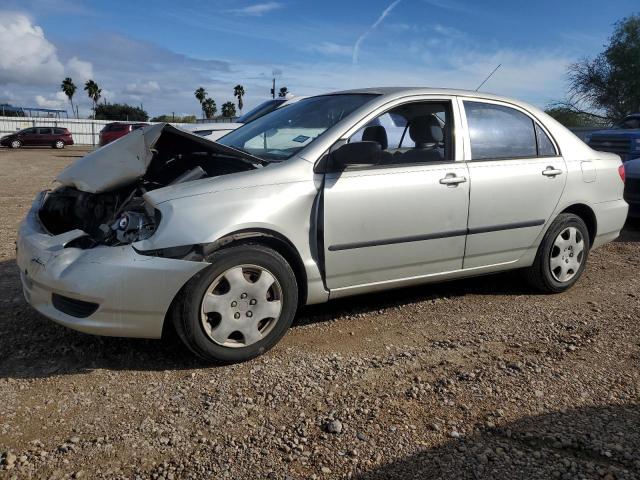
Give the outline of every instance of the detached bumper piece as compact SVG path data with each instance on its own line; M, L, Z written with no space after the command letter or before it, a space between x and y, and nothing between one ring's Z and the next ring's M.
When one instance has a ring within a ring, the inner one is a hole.
M96 303L79 300L54 293L52 295L52 304L58 311L77 318L86 318L93 314L98 309L99 305Z

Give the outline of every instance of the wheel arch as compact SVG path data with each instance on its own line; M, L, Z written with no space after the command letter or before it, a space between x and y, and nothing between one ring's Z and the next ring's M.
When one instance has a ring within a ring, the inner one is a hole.
M293 243L282 234L272 230L260 228L252 228L237 231L227 234L213 242L203 246L203 252L207 255L218 250L245 243L256 243L271 248L280 254L290 265L295 275L298 288L299 305L306 305L307 293L307 275L301 255Z
M576 203L565 208L561 213L571 213L581 218L586 224L589 235L589 245L592 246L595 240L597 233L597 219L595 213L592 208L585 204L581 203Z

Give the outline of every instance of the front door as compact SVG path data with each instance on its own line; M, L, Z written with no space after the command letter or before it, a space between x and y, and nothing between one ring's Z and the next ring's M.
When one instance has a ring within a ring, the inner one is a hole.
M565 185L567 175L565 163L549 136L535 120L521 110L495 102L464 100L464 104L470 140L470 156L468 163L471 185L468 234L463 268L471 268L515 262L533 245L557 206Z
M383 284L461 269L465 243L469 202L468 170L464 162L456 162L455 147L452 136L454 119L450 101L403 104L382 115L354 134L352 140L378 141L384 153L383 163L371 166L361 166L339 172L326 174L323 195L325 273L328 288L333 291L374 284Z
M26 146L30 146L37 145L38 135L36 128L30 128L23 131L19 136L21 143Z

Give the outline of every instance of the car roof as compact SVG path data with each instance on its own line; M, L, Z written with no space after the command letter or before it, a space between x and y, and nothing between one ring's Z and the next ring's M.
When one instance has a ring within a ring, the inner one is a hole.
M354 94L372 94L390 97L401 97L413 95L435 95L462 96L483 99L489 99L520 104L520 101L510 98L490 93L479 91L459 89L428 87L369 87L371 88L355 89L331 92L327 95Z

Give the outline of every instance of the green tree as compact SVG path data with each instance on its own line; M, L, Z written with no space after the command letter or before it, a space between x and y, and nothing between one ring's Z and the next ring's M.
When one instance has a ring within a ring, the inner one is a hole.
M205 115L206 119L210 119L214 117L217 110L216 102L211 98L206 98L202 103L202 107L204 115Z
M207 98L207 94L206 90L202 87L199 87L199 88L195 90L194 94L196 98L199 101L204 119L205 116L205 112L204 103Z
M190 115L182 116L176 115L164 114L151 118L150 122L164 122L171 123L169 122L182 123L196 123L196 115Z
M70 103L73 115L77 117L74 106L73 101L73 97L77 89L77 88L73 81L70 77L66 77L61 84L61 89L68 98Z
M244 87L239 84L234 87L234 95L237 99L238 109L241 113L242 112L243 106L243 98L245 94Z
M563 103L557 103L546 106L545 112L563 125L568 128L605 126L608 122L602 118L589 113L578 111L570 106Z
M635 14L616 23L614 31L603 51L593 59L584 59L570 66L569 74L570 86L570 94L569 103L577 111L581 111L578 105L585 105L601 113L610 120L615 120L632 113L640 111L640 15Z
M237 116L236 115L236 110L235 105L233 102L229 101L222 105L222 116L225 117L229 118Z
M147 112L140 107L133 106L126 104L117 104L119 103L109 104L106 102L96 106L95 111L95 118L103 120L114 120L135 121L146 122L149 118Z
M94 119L96 118L96 110L98 102L101 97L101 93L102 91L94 80L90 79L85 84L84 89L93 103Z
M289 93L288 89L286 86L280 88L278 96L283 98L287 96Z

